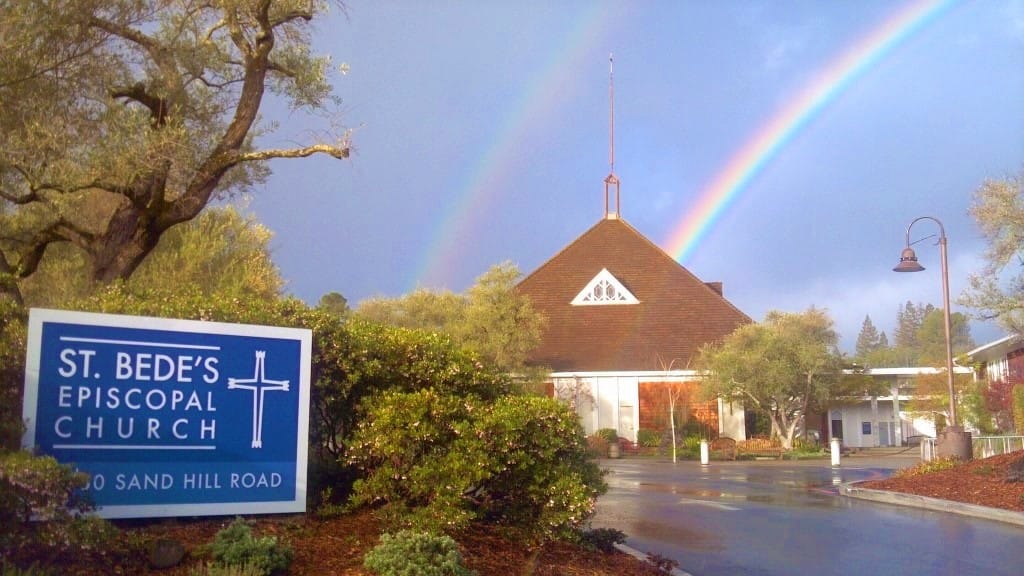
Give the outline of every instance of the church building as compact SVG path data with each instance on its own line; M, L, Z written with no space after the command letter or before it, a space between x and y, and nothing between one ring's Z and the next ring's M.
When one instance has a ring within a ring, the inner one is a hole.
M530 355L530 363L550 368L549 392L576 407L588 436L601 428L614 428L620 437L636 442L639 428L660 433L668 431L670 410L674 413L677 431L687 422L705 437L726 436L739 440L745 437L743 406L715 401L702 401L698 393L700 376L693 364L702 345L717 342L751 319L724 297L722 283L702 281L620 217L618 179L612 172L605 181L605 217L520 282L516 289L529 297L534 307L548 319L541 344ZM609 196L613 187L615 192L615 210L609 210Z

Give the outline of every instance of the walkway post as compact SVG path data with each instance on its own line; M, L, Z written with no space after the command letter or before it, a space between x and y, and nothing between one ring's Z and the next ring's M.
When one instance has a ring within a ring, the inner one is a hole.
M830 443L831 447L831 465L834 467L839 467L841 454L840 441L838 438L832 438Z
M706 439L702 439L700 445L700 460L702 466L707 466L709 463L709 445Z

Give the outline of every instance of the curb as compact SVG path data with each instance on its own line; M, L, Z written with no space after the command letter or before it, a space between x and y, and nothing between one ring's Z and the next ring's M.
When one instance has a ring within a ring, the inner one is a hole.
M998 521L1024 527L1024 513L946 500L911 494L863 488L857 486L861 481L842 484L840 488L840 493L848 497L943 512L952 513L978 518Z
M618 543L614 544L615 548L624 553L646 562L650 562L649 555L639 551L627 545ZM674 576L693 576L693 575L678 568L674 568L668 573Z

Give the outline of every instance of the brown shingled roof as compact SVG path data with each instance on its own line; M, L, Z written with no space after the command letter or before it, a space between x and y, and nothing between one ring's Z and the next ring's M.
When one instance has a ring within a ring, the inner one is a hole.
M602 220L519 283L516 289L530 297L534 306L547 317L547 327L541 344L531 355L531 363L548 366L554 371L610 371L665 370L670 363L676 369L685 369L704 343L719 340L751 319L725 299L717 289L704 283L623 220L611 218ZM602 269L606 269L641 302L633 305L572 306L571 302Z

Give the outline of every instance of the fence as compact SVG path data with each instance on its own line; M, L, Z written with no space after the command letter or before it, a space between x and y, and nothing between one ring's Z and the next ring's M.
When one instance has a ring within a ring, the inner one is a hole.
M972 439L973 454L974 458L983 458L1024 449L1024 436L979 436ZM936 455L934 438L924 438L921 442L921 461L931 461Z

